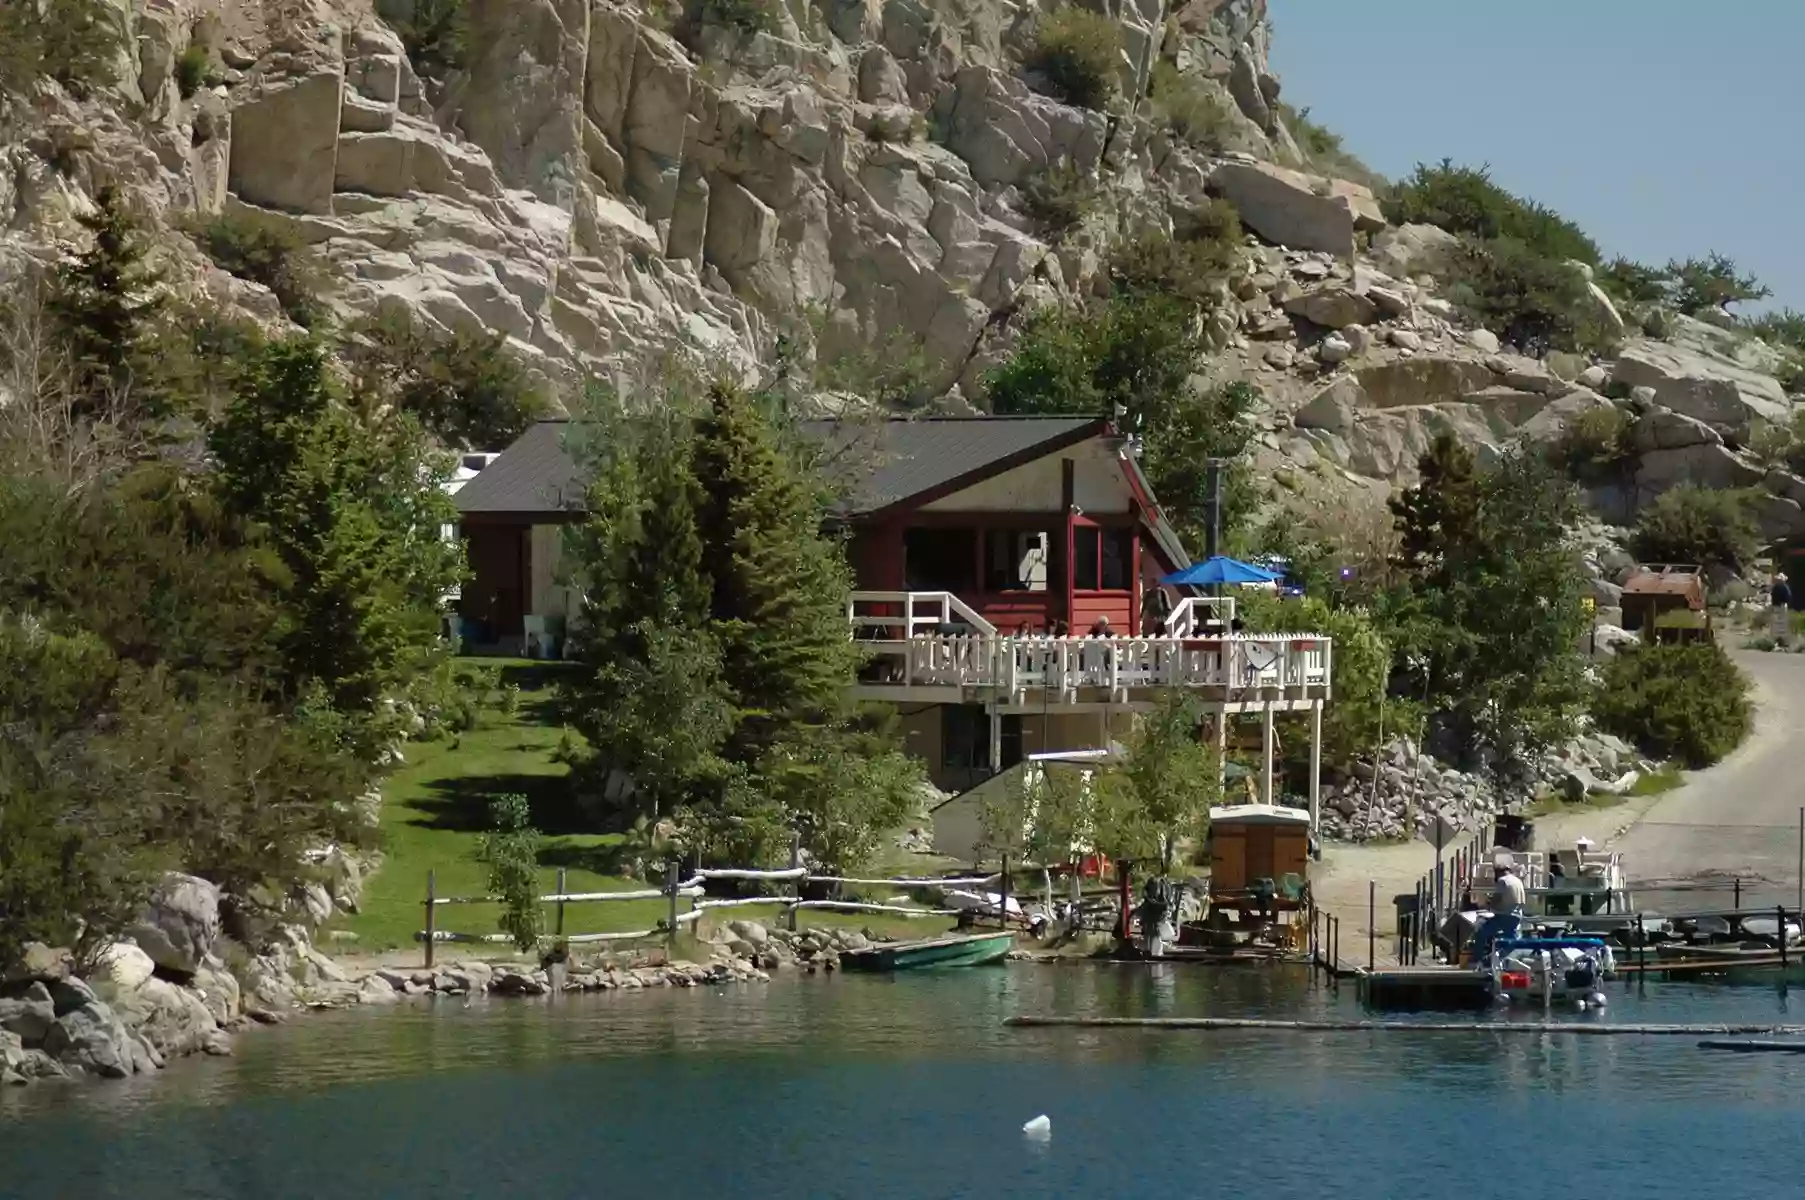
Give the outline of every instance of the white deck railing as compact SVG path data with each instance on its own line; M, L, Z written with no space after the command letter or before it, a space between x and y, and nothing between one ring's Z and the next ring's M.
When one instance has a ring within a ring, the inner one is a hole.
M1073 699L1080 689L1103 689L1115 696L1150 688L1274 689L1288 692L1331 685L1331 644L1328 638L1300 635L1143 638L1139 637L951 636L924 634L901 642L901 676L879 681L888 684L994 689L1005 694L1050 692Z

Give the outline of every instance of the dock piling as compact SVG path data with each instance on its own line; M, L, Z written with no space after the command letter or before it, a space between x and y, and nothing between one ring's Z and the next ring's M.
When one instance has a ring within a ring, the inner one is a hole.
M1369 971L1376 967L1376 880L1369 879L1369 905L1368 914L1369 944Z

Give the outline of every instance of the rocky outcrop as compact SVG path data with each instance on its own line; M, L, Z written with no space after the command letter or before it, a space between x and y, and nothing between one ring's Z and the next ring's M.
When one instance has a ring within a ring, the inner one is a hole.
M1447 829L1470 832L1479 828L1524 792L1561 794L1581 800L1589 793L1624 794L1654 766L1620 738L1589 730L1528 769L1518 788L1503 792L1484 776L1463 772L1440 761L1406 738L1394 742L1374 762L1358 762L1349 778L1323 791L1322 822L1326 836L1345 841L1433 839L1438 821ZM1635 636L1612 627L1602 641L1611 646L1635 642Z
M1619 354L1612 368L1612 380L1626 388L1652 388L1654 401L1678 414L1696 419L1729 436L1746 440L1752 425L1761 422L1783 424L1790 420L1791 404L1776 378L1714 353L1645 338L1632 341Z
M1270 164L1251 162L1223 162L1209 175L1210 188L1236 205L1245 224L1270 242L1292 249L1320 251L1345 259L1353 258L1355 229L1385 225L1370 192L1344 181L1338 184Z

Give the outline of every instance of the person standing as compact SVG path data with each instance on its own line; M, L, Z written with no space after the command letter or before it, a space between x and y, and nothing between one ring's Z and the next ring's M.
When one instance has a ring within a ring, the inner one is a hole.
M1792 601L1791 592L1787 577L1784 572L1775 572L1770 592L1770 613L1772 636L1778 640L1784 640L1790 632L1790 613Z
M1526 904L1526 893L1522 880L1515 874L1509 859L1501 859L1496 866L1496 879L1491 901L1491 914L1477 930L1474 939L1473 962L1482 962L1489 954L1493 944L1500 938L1514 938L1519 931Z

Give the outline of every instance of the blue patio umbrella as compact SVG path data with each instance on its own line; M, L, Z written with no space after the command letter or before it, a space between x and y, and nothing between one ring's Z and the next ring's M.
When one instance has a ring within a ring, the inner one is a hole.
M1196 586L1216 586L1272 583L1281 578L1277 573L1221 555L1216 555L1163 578L1165 584Z

